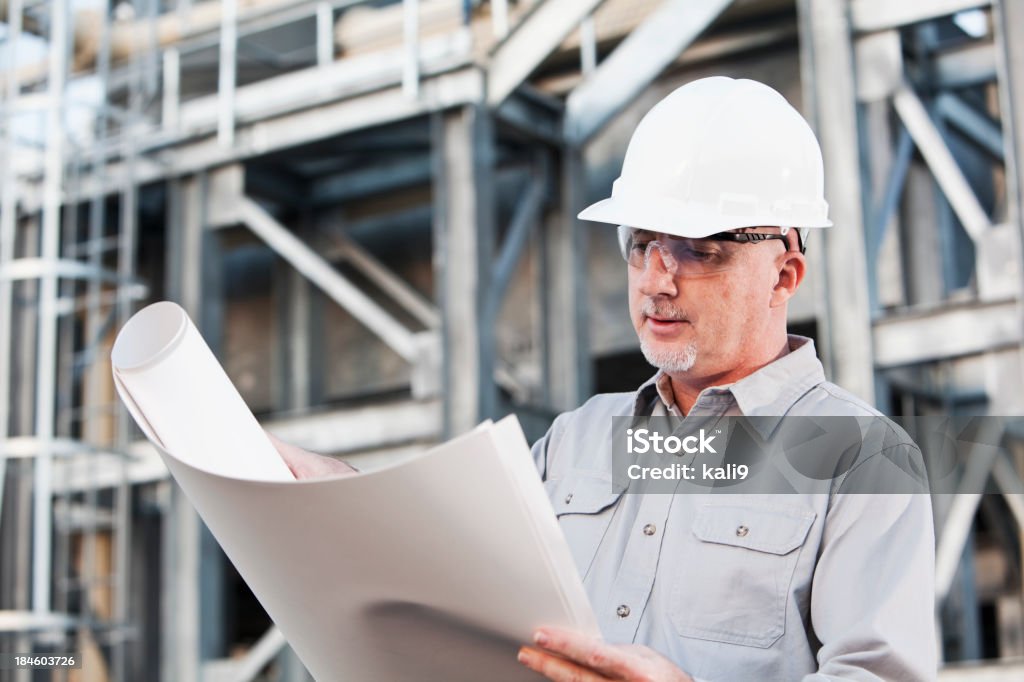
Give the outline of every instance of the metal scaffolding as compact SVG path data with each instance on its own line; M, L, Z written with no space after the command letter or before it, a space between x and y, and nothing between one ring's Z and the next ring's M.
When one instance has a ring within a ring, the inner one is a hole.
M114 399L107 360L114 333L140 304L175 299L188 311L264 425L288 442L372 465L405 457L487 419L515 411L531 438L602 385L626 390L641 360L625 316L614 243L576 220L578 209L606 190L631 128L661 92L708 72L768 79L801 106L821 137L835 229L810 244L813 273L791 321L814 331L831 378L892 414L1023 413L1024 263L1024 9L1014 0L542 0L513 2L310 0L141 0L118 4L6 0L0 160L0 651L83 651L95 679L234 680L303 678L304 670L237 579L212 538ZM1021 533L1024 511L1020 435L1006 433L1008 452L962 473L964 490L977 490L988 479L995 494L935 499L944 679L1017 679L1020 663L957 665L963 661L1024 656ZM19 60L26 39L46 45L46 61Z

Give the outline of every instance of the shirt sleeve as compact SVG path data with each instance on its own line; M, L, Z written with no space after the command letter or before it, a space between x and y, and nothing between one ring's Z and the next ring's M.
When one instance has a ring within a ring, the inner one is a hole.
M823 682L827 680L933 680L937 678L937 648L934 612L934 530L930 496L926 491L876 494L843 490L867 490L863 480L877 475L868 464L883 461L881 452L852 470L832 500L826 521L823 542L812 585L810 636L821 644L817 655L819 672L804 677L802 682ZM907 458L921 455L913 444L905 446Z
M534 443L532 447L532 454L534 461L542 480L546 480L551 469L550 460L555 454L565 428L566 420L570 418L571 413L562 413L557 416L543 437Z
M537 469L542 481L546 480L547 458L547 452L553 426L542 437L533 444L531 451Z

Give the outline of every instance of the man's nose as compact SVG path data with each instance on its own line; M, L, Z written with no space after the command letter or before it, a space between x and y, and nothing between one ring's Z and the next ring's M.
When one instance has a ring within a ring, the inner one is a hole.
M647 296L667 295L675 296L677 292L673 268L668 267L662 249L656 244L651 246L645 259L646 263L639 277L638 285L641 293Z

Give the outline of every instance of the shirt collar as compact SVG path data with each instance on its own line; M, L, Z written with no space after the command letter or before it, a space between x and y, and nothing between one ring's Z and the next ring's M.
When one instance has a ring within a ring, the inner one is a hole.
M801 396L813 387L825 381L824 371L816 353L813 341L809 338L796 335L788 335L790 352L734 383L718 387L710 387L700 393L730 391L742 415L761 417L753 422L765 438L773 431L781 419ZM653 401L659 399L669 408L674 402L668 377L661 369L638 389L634 402L634 414L648 414Z

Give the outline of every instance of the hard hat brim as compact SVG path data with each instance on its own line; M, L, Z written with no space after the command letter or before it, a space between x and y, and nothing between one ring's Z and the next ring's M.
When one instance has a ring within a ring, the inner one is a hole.
M657 197L645 197L641 200L613 196L590 205L578 214L578 219L617 225L623 225L685 237L698 238L734 229L767 226L799 228L819 228L830 227L834 224L826 218L787 216L754 213L733 215L723 214L718 208L690 202L685 203Z

